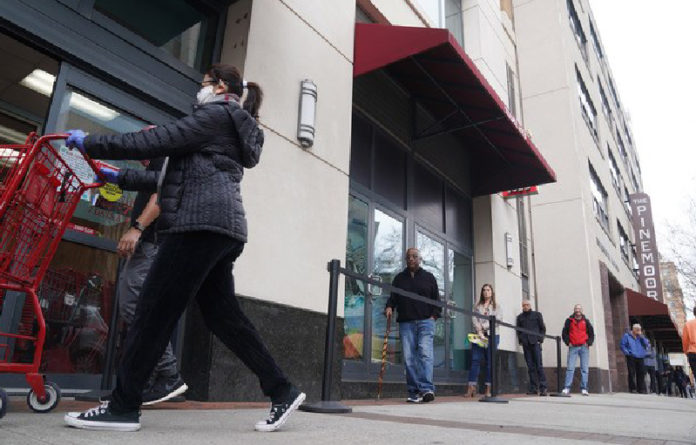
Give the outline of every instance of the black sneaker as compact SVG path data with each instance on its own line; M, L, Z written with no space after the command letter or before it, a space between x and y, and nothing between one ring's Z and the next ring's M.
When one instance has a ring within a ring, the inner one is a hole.
M426 391L421 395L422 402L426 403L431 402L435 400L435 396L433 391Z
M111 411L109 401L81 413L77 412L69 412L63 417L66 424L73 427L82 429L125 432L136 431L140 429L141 425L139 421L140 411L118 414Z
M188 387L178 373L177 375L170 377L163 377L157 380L149 391L143 392L143 406L151 405L176 398L187 391Z
M299 407L305 399L306 397L305 393L300 392L297 388L293 387L285 400L278 403L272 403L270 413L267 419L257 422L255 426L255 431L266 432L276 431L286 422L289 415Z

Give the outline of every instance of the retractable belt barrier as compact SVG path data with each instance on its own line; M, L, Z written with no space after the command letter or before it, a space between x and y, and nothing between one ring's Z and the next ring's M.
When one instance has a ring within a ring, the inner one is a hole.
M301 406L300 409L305 411L327 413L341 413L350 412L351 409L332 399L331 392L335 344L336 315L339 277L343 275L368 284L379 287L385 291L447 310L483 319L488 319L490 327L490 338L495 338L498 325L521 332L555 340L556 344L556 350L557 392L561 395L561 337L548 335L522 328L497 320L495 316L487 316L439 301L435 301L426 297L396 287L390 284L382 282L368 276L356 273L340 266L340 260L334 259L329 262L327 266L330 275L329 296L327 319L327 328L325 344L323 377L322 382L322 396L320 402ZM491 357L490 363L492 379L491 384L491 396L479 400L483 402L508 403L508 401L497 396L498 392L496 373L497 345L495 341L490 341Z

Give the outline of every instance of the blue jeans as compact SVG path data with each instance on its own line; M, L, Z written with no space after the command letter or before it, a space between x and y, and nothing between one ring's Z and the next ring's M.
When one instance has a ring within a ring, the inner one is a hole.
M423 320L411 321L399 323L400 335L402 346L406 375L408 395L414 396L420 393L428 391L434 392L435 388L433 382L433 344L435 321L431 318Z
M490 384L491 382L491 368L490 364L492 360L490 348L484 348L476 344L472 343L472 362L468 377L469 384L473 385L477 384L481 365L480 363L484 356L486 357L485 367L486 378L485 383ZM499 345L499 335L496 335L496 345Z
M581 346L570 346L569 348L567 364L567 369L564 388L570 388L572 384L576 364L578 355L580 357L581 375L581 389L588 390L589 360L589 348L586 344Z

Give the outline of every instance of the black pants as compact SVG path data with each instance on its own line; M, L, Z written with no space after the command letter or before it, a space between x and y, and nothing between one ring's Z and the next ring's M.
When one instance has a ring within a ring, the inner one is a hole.
M113 394L112 409L116 412L136 411L142 403L141 395L144 385L165 349L175 325L192 297L196 298L207 326L259 379L263 394L274 399L285 396L291 385L268 351L255 328L242 311L234 292L234 283L232 273L233 264L244 248L244 243L224 235L208 232L188 232L168 235L161 244L143 286L133 323L127 334L124 352L117 373L117 384Z
M629 390L633 392L637 390L640 392L645 392L645 371L643 362L643 358L638 358L631 356L626 356L628 371Z
M158 245L148 241L142 241L137 244L133 253L125 262L119 276L117 291L117 298L120 316L125 323L126 334L134 318L137 305L142 289L144 281L157 254ZM158 377L170 378L178 375L177 361L170 341L167 345L163 354L159 360L150 379L150 385L154 384Z
M528 368L529 378L529 392L536 392L538 389L544 392L547 388L547 384L542 362L542 355L541 344L537 343L535 344L523 344L523 350L526 363Z
M688 353L687 356L690 367L695 378L696 380L696 353Z

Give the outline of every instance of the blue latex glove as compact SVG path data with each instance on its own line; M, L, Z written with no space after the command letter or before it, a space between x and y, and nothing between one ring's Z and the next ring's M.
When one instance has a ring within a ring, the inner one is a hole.
M77 129L73 129L66 132L69 136L66 141L66 145L70 148L77 148L81 153L85 153L83 142L86 135L84 131Z
M105 167L101 167L99 170L100 176L105 182L117 184L118 182L119 175L119 171L114 170L110 168Z

